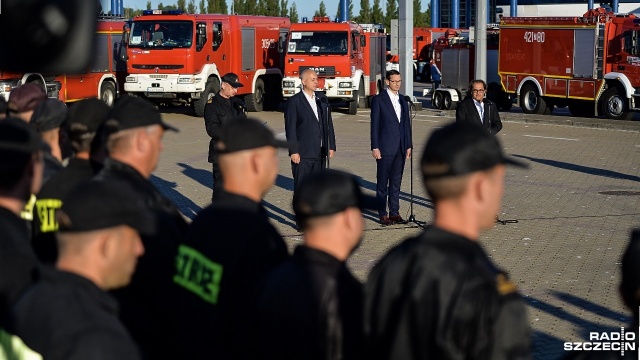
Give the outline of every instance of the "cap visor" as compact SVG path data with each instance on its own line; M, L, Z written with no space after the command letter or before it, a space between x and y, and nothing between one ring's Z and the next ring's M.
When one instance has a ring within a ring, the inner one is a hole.
M164 122L162 122L161 126L162 126L164 130L168 130L176 132L179 132L179 129Z
M277 148L287 148L287 150L289 146L287 142L286 141L278 140L274 140L271 145Z
M521 161L514 159L515 158L505 156L504 159L504 163L506 164L515 166L520 168L527 169L529 168L529 165Z

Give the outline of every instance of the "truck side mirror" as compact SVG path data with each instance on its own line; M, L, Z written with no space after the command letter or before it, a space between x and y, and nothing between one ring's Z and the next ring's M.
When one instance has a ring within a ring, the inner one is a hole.
M216 22L214 23L213 24L213 39L212 46L215 51L221 44L223 40L222 22Z
M198 22L196 25L196 51L199 51L198 52L202 50L207 41L206 32L206 23L202 22Z
M361 47L366 47L366 36L364 35L360 35L360 39Z

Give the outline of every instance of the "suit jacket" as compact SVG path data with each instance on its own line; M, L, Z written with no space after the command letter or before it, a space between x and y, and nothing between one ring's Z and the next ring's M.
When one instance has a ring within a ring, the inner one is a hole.
M405 100L403 95L399 93L399 99L401 107L401 118L399 122L387 90L373 97L371 101L371 149L379 149L382 155L395 155L399 149L406 155L407 149L412 148L412 133L408 103Z
M484 121L481 122L479 113L472 97L468 96L458 104L456 110L456 122L469 122L483 125L491 134L497 134L502 129L502 125L496 104L488 99L483 99L484 107Z
M247 117L244 111L244 105L241 99L235 97L227 99L218 94L215 96L205 105L204 114L205 127L208 134L211 138L209 146L209 151L208 162L213 163L217 163L217 152L215 148L216 140L219 136L219 132L222 126L228 123L239 119L243 119Z
M318 115L320 119L316 119L315 115L302 90L301 91L287 100L286 110L284 114L286 138L289 145L289 154L299 154L301 158L317 158L322 143L325 149L336 150L335 135L329 104L319 101L317 95Z

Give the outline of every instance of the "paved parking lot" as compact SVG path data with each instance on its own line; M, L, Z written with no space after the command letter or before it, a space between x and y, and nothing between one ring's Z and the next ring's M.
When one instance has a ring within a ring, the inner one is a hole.
M617 289L620 278L620 257L633 227L640 227L640 121L609 124L605 119L575 119L567 116L536 118L515 112L502 114L504 127L499 137L506 151L530 164L530 170L507 169L505 192L500 219L518 221L497 226L481 235L483 246L497 264L508 270L526 299L531 324L535 332L535 359L556 359L564 355L563 342L585 339L589 332L619 328L629 323L628 312L619 299ZM184 215L192 219L210 200L211 170L207 157L209 138L204 130L203 120L186 114L191 112L180 109L164 109L164 120L182 129L179 134L167 133L163 155L152 181L176 203ZM330 167L347 170L360 176L364 190L373 193L375 186L375 163L369 149L369 115L367 108L354 116L333 112L338 151ZM364 281L373 265L386 250L420 231L415 225L382 227L376 223L377 213L367 213L364 241L349 263L355 274ZM266 206L273 222L291 246L301 242L301 236L295 229L291 207L292 177L287 153L281 151L280 170L276 185L266 197ZM432 215L432 205L421 186L417 158L413 166L413 193L411 183L411 162L406 164L401 195L401 215L408 218L412 206L416 220L429 221ZM420 155L428 134L435 128L453 120L454 112L424 110L417 113L414 120L414 145L416 155ZM283 114L278 112L251 114L264 121L278 134L284 133Z

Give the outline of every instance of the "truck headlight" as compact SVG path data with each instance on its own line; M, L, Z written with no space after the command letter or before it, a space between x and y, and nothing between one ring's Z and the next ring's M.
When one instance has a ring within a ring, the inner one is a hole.
M133 83L137 82L137 78L134 76L127 76L126 78L126 82L130 82Z
M295 87L295 82L293 81L283 81L283 88L291 88Z
M352 88L352 82L339 82L339 88Z

